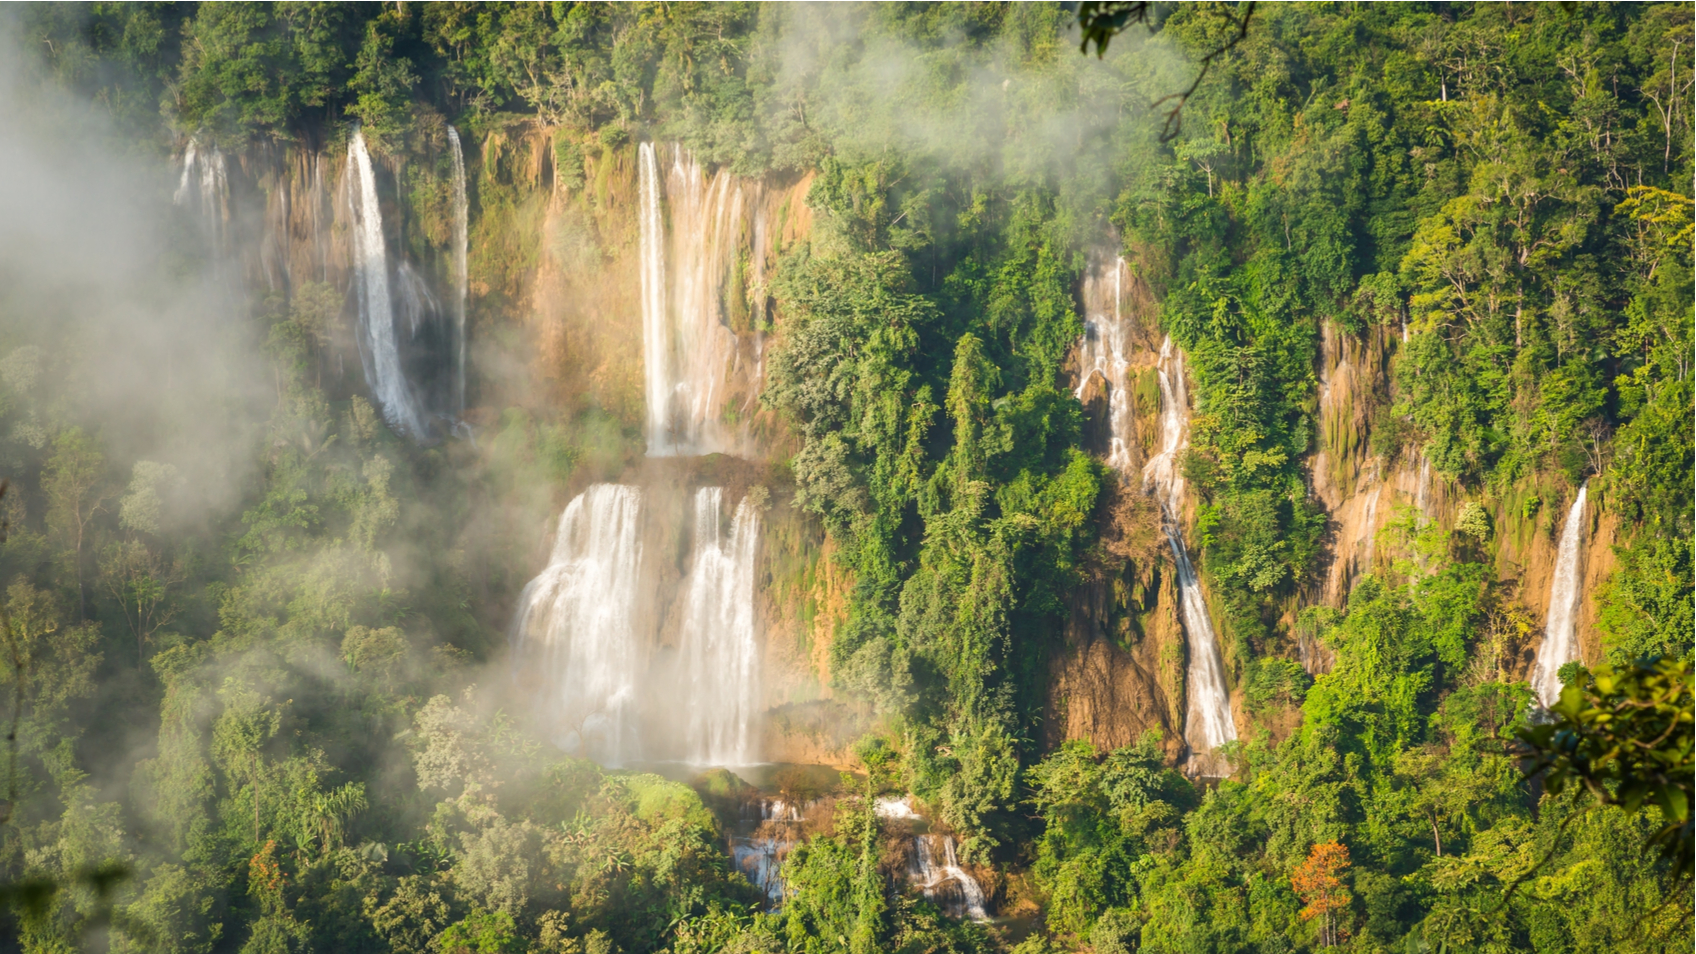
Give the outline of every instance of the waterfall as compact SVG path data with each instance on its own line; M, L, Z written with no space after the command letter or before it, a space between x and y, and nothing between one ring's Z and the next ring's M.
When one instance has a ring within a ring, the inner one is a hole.
M759 700L760 649L756 638L754 614L754 562L758 533L758 515L746 497L736 511L727 540L722 533L722 487L699 488L695 496L694 564L686 585L681 640L682 659L689 682L686 738L690 760L701 765L746 765L756 761Z
M732 860L753 885L760 889L773 906L781 903L783 896L782 864L789 851L800 841L804 807L791 804L781 799L758 798L743 803L741 816L730 841Z
M740 370L739 338L731 326L736 317L728 301L741 293L736 267L742 240L746 195L742 186L724 169L709 177L690 154L676 147L663 192L655 147L649 142L639 146L639 237L644 346L644 372L649 456L697 455L736 451L739 440L721 419L735 379L757 369Z
M987 920L986 896L977 880L957 864L954 838L949 835L914 835L913 840L913 860L909 870L909 879L919 886L924 896L937 903L951 918L969 917L975 920Z
M1157 376L1161 395L1161 451L1149 460L1143 470L1144 487L1153 487L1161 502L1163 526L1174 557L1184 627L1190 656L1186 684L1187 706L1185 735L1193 757L1206 775L1222 769L1211 762L1212 752L1236 736L1222 659L1201 590L1183 538L1181 523L1185 483L1179 469L1178 456L1187 445L1188 405L1182 366L1182 354L1167 335L1161 346Z
M468 208L464 160L460 136L451 124L448 128L448 136L452 149L453 171L453 260L455 291L454 321L455 325L456 370L453 384L455 413L462 416L465 408L467 343L466 330L468 288Z
M643 143L639 148L639 215L640 276L643 328L644 379L646 403L648 455L663 456L672 452L669 419L672 372L670 357L670 337L667 319L663 221L660 206L658 169L652 143Z
M1576 618L1582 597L1582 541L1587 494L1587 482L1581 488L1567 515L1559 541L1554 575L1551 584L1544 639L1539 647L1530 681L1539 702L1546 708L1558 701L1562 687L1558 670L1568 662L1578 661L1580 657L1576 633Z
M228 182L225 155L214 145L208 150L202 149L195 139L191 139L183 155L181 176L173 198L176 205L193 210L199 215L216 252L222 252L228 218Z
M1108 386L1110 444L1107 463L1116 470L1125 471L1130 468L1133 415L1130 407L1131 393L1126 355L1129 330L1120 313L1122 294L1121 278L1124 270L1124 258L1115 258L1110 283L1104 279L1097 267L1086 277L1083 292L1086 313L1085 332L1080 351L1080 374L1075 396L1081 401L1092 375L1100 373ZM1110 308L1101 300L1111 294Z
M541 709L562 749L616 766L638 756L636 696L643 665L634 626L641 556L638 528L641 492L632 487L598 483L571 501L561 516L549 566L523 589L512 633L518 665L541 676L544 694Z
M352 177L349 187L349 203L353 216L353 260L359 319L360 351L367 379L386 420L404 435L420 441L430 433L404 372L395 325L385 242L374 171L361 128L355 127L349 140L349 165Z

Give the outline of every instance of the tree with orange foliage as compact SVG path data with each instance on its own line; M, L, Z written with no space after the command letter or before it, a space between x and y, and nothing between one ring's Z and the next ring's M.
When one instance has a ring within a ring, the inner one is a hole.
M1307 905L1300 913L1303 920L1320 919L1320 945L1326 947L1334 946L1338 940L1339 919L1333 914L1346 908L1352 898L1338 875L1350 865L1348 848L1337 841L1314 845L1308 857L1291 875L1291 883L1294 890Z

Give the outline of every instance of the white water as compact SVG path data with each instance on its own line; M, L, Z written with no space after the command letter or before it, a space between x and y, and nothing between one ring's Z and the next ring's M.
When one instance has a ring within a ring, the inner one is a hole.
M740 375L738 338L729 326L726 304L742 234L746 202L743 187L724 169L709 178L690 154L676 147L663 189L654 145L646 142L639 147L639 236L644 345L644 390L647 406L648 456L684 456L737 451L739 442L735 429L722 419L733 381Z
M738 507L727 539L722 526L723 488L700 488L695 495L694 564L685 587L685 604L680 643L684 671L689 682L686 738L689 760L702 765L748 765L757 760L760 658L754 618L754 560L758 539L758 513L746 498Z
M215 250L222 251L228 218L228 183L225 155L214 145L209 150L203 149L191 138L184 153L179 184L174 195L174 204L192 209L201 217Z
M419 441L428 436L428 427L405 375L400 355L390 291L388 263L374 172L361 129L354 127L349 146L349 165L352 175L348 199L353 216L353 261L359 317L360 350L367 381L386 420L400 433Z
M1178 458L1187 445L1188 403L1182 367L1182 354L1167 335L1159 355L1158 379L1161 396L1161 449L1143 468L1144 487L1153 487L1161 502L1163 523L1176 565L1183 623L1190 655L1186 683L1187 706L1185 736L1192 753L1192 762L1202 774L1224 774L1211 756L1222 744L1237 739L1222 658L1199 583L1184 542L1181 525L1184 500L1184 483Z
M638 687L644 664L634 632L641 554L639 538L640 491L628 486L597 484L572 500L563 513L548 567L524 588L512 634L518 665L536 669L544 686L541 710L562 749L615 767L640 755L636 726Z
M773 905L782 902L784 890L781 867L784 859L800 838L804 807L790 804L781 799L760 799L744 803L737 834L731 837L731 854L736 865Z
M639 146L639 223L640 275L643 327L644 379L647 417L648 455L659 456L670 453L670 431L668 415L673 374L670 359L669 324L667 320L664 248L664 228L660 204L658 171L654 148L650 142Z
M1587 492L1587 482L1580 490L1567 515L1559 541L1554 575L1551 585L1544 639L1539 647L1530 681L1539 702L1545 709L1558 701L1562 687L1558 674L1561 667L1567 663L1579 660L1579 648L1576 636L1576 618L1582 597L1582 543Z
M1131 390L1128 374L1129 363L1126 354L1130 330L1121 315L1123 258L1114 258L1110 279L1101 275L1098 267L1086 276L1083 292L1086 312L1084 337L1081 345L1080 364L1081 371L1075 395L1081 401L1092 375L1099 373L1107 383L1110 442L1107 463L1119 471L1127 471L1131 465L1130 447L1132 438L1133 415L1130 408Z
M935 902L951 917L969 917L975 920L988 920L986 896L977 880L957 864L954 838L949 835L914 835L913 840L914 854L909 876L927 898Z
M468 284L468 207L463 152L460 138L456 128L448 126L448 137L452 147L454 216L453 225L453 265L456 296L454 314L455 325L456 371L454 381L454 407L457 414L463 415L465 408L467 344L466 331Z
M918 820L922 817L916 813L911 806L909 799L905 797L899 798L884 797L876 799L874 806L874 813L880 818L888 820Z

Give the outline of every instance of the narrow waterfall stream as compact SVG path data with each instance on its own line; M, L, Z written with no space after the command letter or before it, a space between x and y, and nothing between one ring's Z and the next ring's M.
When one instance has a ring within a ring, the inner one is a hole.
M1201 775L1224 775L1228 770L1214 754L1222 744L1237 739L1221 654L1196 573L1190 560L1181 527L1184 487L1178 456L1187 445L1188 405L1182 365L1182 354L1167 335L1163 341L1159 357L1158 380L1161 397L1161 449L1143 468L1144 487L1153 487L1161 503L1163 523L1176 566L1183 623L1190 655L1186 683L1187 704L1185 733L1193 765Z
M359 319L359 345L366 378L385 419L400 433L417 441L429 437L429 428L405 374L396 331L387 253L374 171L361 128L355 127L349 140L350 181L348 198L353 217L353 261Z
M1583 567L1582 550L1587 491L1587 483L1582 486L1566 517L1559 540L1554 574L1551 584L1544 638L1538 649L1530 681L1539 703L1546 708L1558 701L1562 688L1558 670L1567 663L1579 660L1580 655L1576 632L1576 619L1582 598Z
M686 588L681 640L682 658L688 683L686 737L689 760L700 765L737 766L751 764L757 757L760 651L756 636L754 610L754 560L758 537L758 513L746 497L737 508L728 538L723 534L723 488L706 486L695 493L694 563Z
M1127 473L1132 465L1131 449L1133 419L1130 405L1132 390L1128 374L1129 364L1127 357L1129 329L1121 314L1123 257L1114 259L1110 277L1101 275L1099 269L1092 269L1085 279L1083 294L1085 305L1085 331L1080 354L1081 371L1075 396L1082 401L1093 374L1101 374L1108 386L1109 416L1109 441L1108 466Z
M571 501L561 516L552 555L547 568L523 589L511 636L518 666L535 667L544 681L542 712L562 750L617 767L641 755L637 730L637 700L645 663L634 627L642 556L638 528L642 495L633 487L598 483Z
M461 141L456 128L449 125L448 136L452 149L453 171L452 181L453 195L453 276L455 287L454 317L455 325L454 341L456 366L453 384L455 414L463 416L466 405L466 375L467 347L466 328L468 293L468 207L464 159Z
M672 389L671 339L666 304L666 276L664 254L664 225L660 203L658 167L653 143L641 143L638 153L640 285L642 313L644 370L644 394L646 401L647 452L649 456L666 456L672 453L669 413Z

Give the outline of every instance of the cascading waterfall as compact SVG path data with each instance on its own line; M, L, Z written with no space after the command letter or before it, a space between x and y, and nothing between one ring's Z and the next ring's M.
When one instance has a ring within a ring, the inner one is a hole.
M1149 460L1143 470L1144 487L1153 487L1160 499L1163 523L1176 565L1182 615L1190 659L1186 681L1187 706L1185 735L1192 754L1192 762L1202 774L1223 774L1223 767L1216 764L1212 755L1222 744L1237 739L1220 651L1195 571L1188 555L1182 532L1184 480L1179 469L1178 456L1187 445L1188 406L1182 366L1182 355L1167 335L1162 343L1157 374L1161 397L1161 451Z
M1582 542L1587 494L1587 482L1581 488L1567 515L1559 541L1554 575L1551 584L1544 639L1539 647L1530 681L1539 702L1545 709L1558 701L1562 688L1559 673L1561 666L1579 659L1579 648L1576 636L1576 619L1582 597Z
M353 216L353 259L359 317L360 350L366 377L385 419L401 433L418 441L428 437L429 430L404 371L395 326L386 249L374 171L361 128L354 127L349 146L349 165L353 174L349 189L349 203Z
M919 886L924 896L937 903L953 918L969 917L975 920L987 920L987 898L978 881L958 865L953 836L924 834L913 836L913 862L909 870L909 879Z
M448 126L448 137L452 148L453 170L452 180L454 217L453 222L453 260L455 291L454 321L455 327L456 370L453 384L455 413L462 416L465 410L467 346L466 329L468 290L468 206L464 160L460 137L454 126Z
M771 904L781 903L784 892L782 864L789 851L800 841L804 807L790 804L781 799L760 798L744 803L736 834L732 835L730 841L732 859L753 885L761 890Z
M1098 372L1108 384L1110 445L1107 463L1119 471L1127 471L1131 465L1132 415L1130 406L1131 390L1128 374L1129 363L1126 354L1129 331L1121 315L1123 259L1115 257L1110 280L1093 270L1085 279L1084 298L1086 309L1085 330L1080 357L1081 372L1075 396L1082 400L1091 377ZM1112 298L1109 306L1103 301L1109 294Z
M686 586L681 641L682 658L689 682L686 736L690 761L704 765L746 765L755 761L758 724L760 651L756 637L754 610L754 562L758 533L758 514L746 497L737 508L727 540L722 531L723 488L709 486L695 492L694 563Z
M663 191L655 147L649 142L639 146L639 220L648 456L683 456L737 451L738 439L720 420L739 358L737 335L730 326L726 295L736 293L734 268L742 232L746 198L742 186L724 169L710 177L688 153L676 147Z
M638 527L642 495L633 487L598 483L571 501L562 514L548 567L524 588L512 634L518 665L538 673L543 682L542 711L563 750L615 766L640 756L636 702L643 661L634 632L641 554Z

